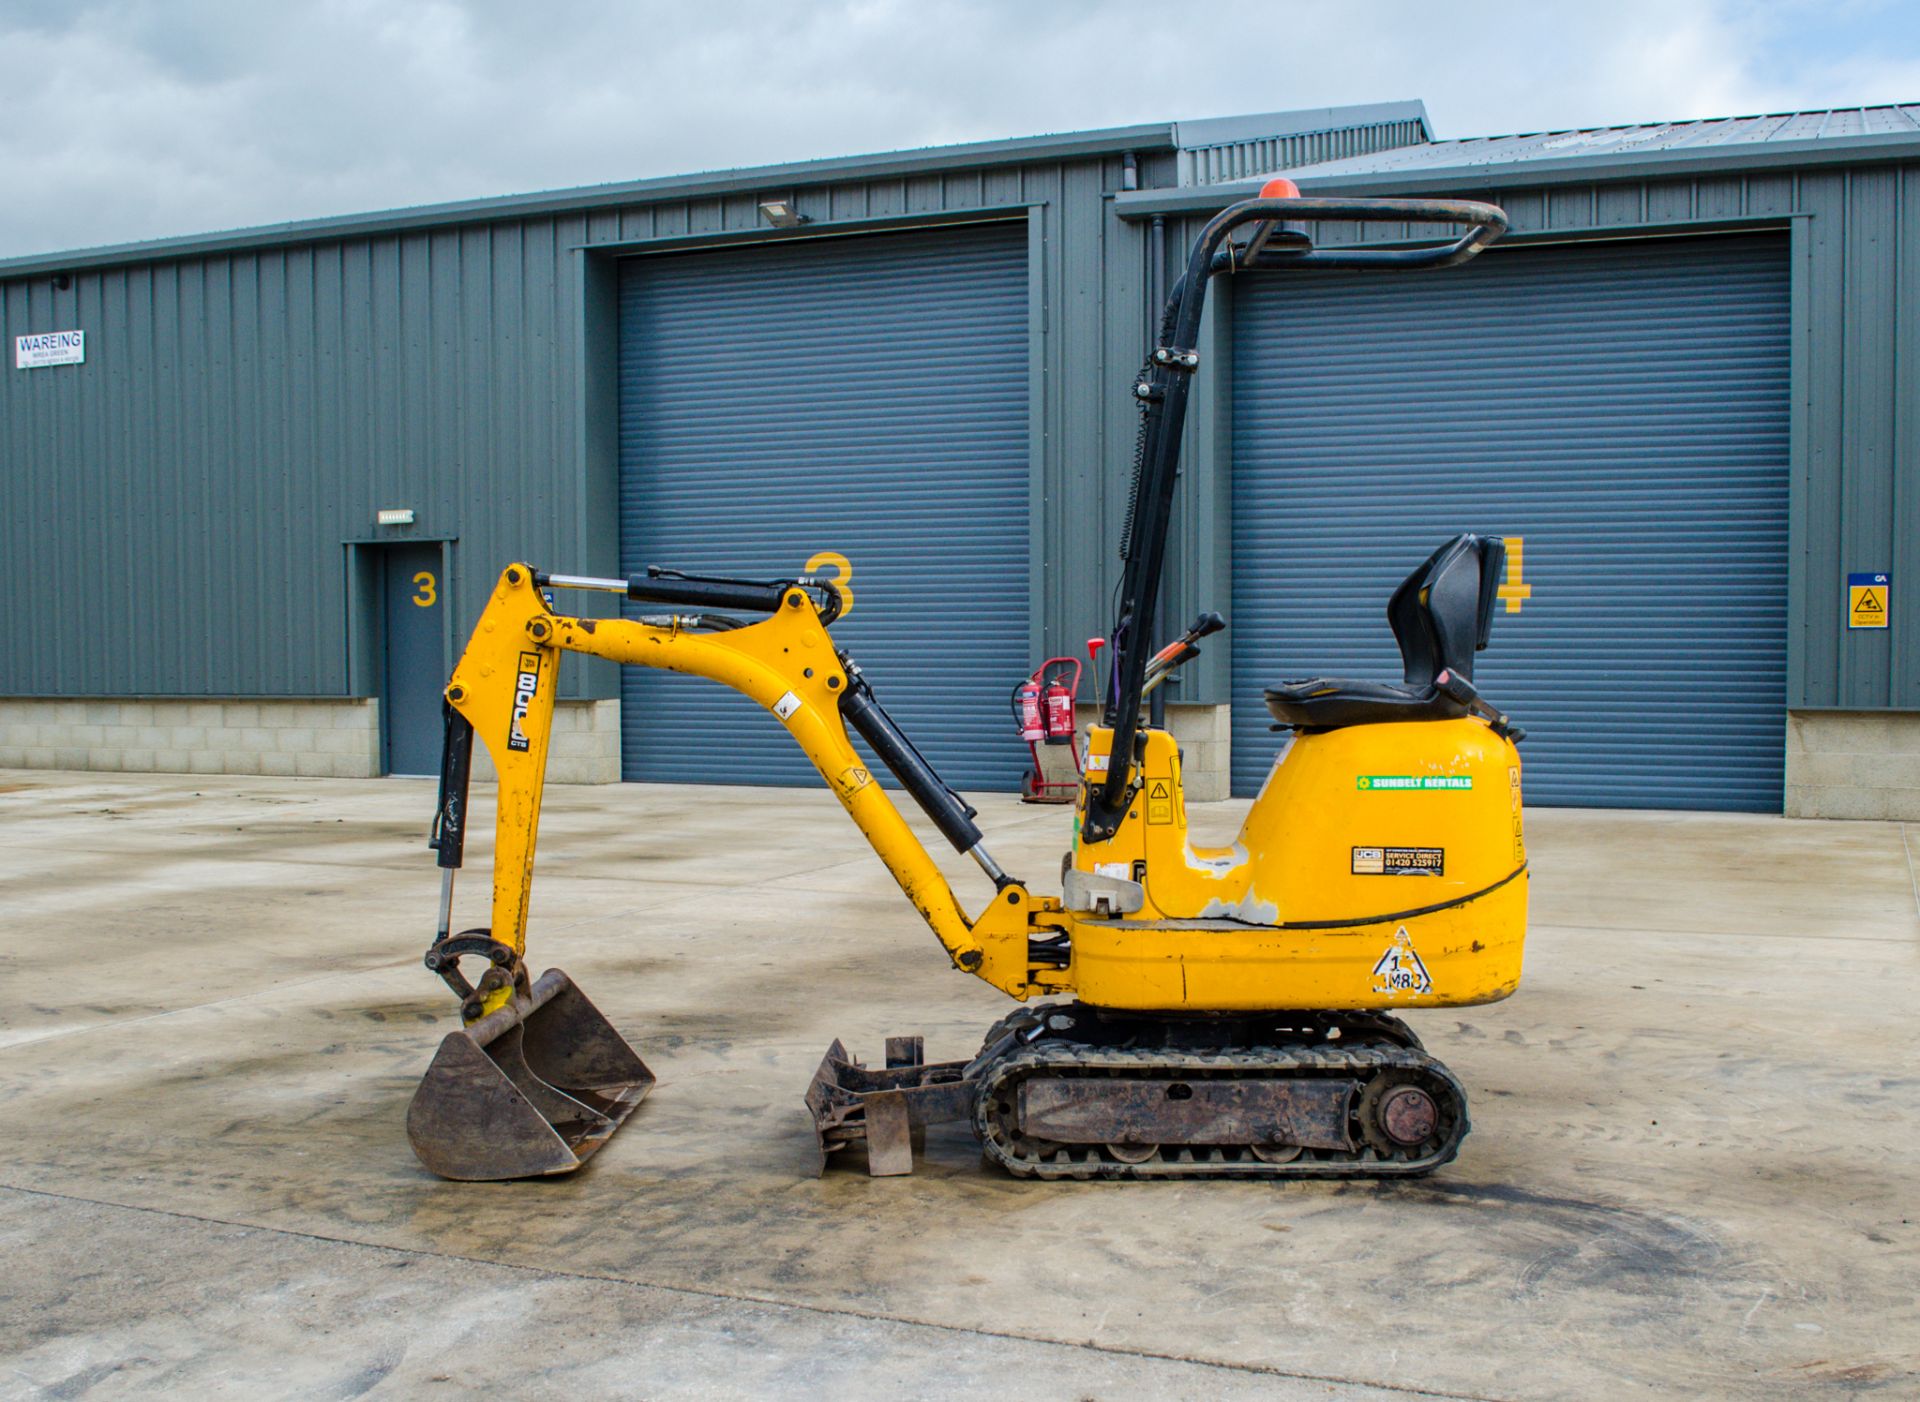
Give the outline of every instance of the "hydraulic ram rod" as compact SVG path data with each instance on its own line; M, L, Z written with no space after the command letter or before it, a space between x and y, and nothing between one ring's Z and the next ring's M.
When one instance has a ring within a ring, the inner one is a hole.
M849 667L849 685L840 703L841 714L882 760L958 852L971 856L996 886L1007 884L1007 876L983 846L981 832L974 820L977 813L946 785L874 698L870 687L854 668Z
M688 577L650 572L645 575L616 578L537 573L535 582L541 586L621 594L631 600L693 606L706 609L733 609L769 614L778 612L791 588L818 589L824 582L809 576L769 582ZM831 624L841 611L841 595L835 590L826 587L822 601L823 622Z

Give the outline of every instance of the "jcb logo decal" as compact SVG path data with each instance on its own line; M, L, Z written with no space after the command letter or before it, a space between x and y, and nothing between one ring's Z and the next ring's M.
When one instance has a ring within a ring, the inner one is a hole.
M539 653L525 651L519 655L515 698L507 745L511 751L529 751L529 741L524 729L524 722L529 707L537 692L540 661Z

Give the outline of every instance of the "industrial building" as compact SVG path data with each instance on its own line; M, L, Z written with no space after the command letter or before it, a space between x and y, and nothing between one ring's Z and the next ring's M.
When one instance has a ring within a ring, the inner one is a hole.
M1920 623L1904 591L1920 574L1920 417L1901 382L1920 345L1920 106L1855 109L1466 140L1436 140L1419 102L1132 127L597 187L0 261L0 309L15 357L0 376L0 537L17 598L0 623L0 765L357 776L435 768L440 686L500 567L515 559L574 574L843 572L855 602L835 633L927 756L958 787L1014 789L1024 764L1006 694L1035 664L1105 630L1134 448L1133 380L1157 305L1201 221L1282 171L1310 194L1446 194L1502 204L1513 231L1474 263L1442 276L1240 278L1214 302L1191 423L1167 621L1218 607L1231 631L1182 677L1169 708L1195 798L1255 791L1274 751L1261 689L1281 676L1398 674L1383 605L1403 574L1455 530L1505 534L1510 564L1480 687L1525 726L1530 802L1920 818ZM754 705L692 679L567 661L553 779L802 783L806 761ZM1342 228L1342 241L1390 246L1421 229Z

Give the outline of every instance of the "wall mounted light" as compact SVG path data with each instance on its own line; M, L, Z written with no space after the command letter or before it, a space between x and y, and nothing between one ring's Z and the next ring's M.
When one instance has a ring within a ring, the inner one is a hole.
M388 508L376 510L376 523L381 526L409 526L415 523L415 511L410 508Z
M761 217L772 227L784 229L795 228L810 222L810 217L796 211L789 199L771 199L760 202L758 207Z

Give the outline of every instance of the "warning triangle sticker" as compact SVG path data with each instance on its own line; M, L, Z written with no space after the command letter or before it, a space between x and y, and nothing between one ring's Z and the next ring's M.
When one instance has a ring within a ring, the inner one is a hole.
M1877 594L1870 589L1862 592L1859 600L1855 606L1855 611L1862 613L1876 613L1882 611L1882 605Z
M1374 965L1372 971L1374 992L1391 997L1400 993L1430 994L1433 986L1428 970L1413 947L1408 930L1403 924L1396 931L1393 942Z
M1155 781L1149 791L1149 798L1155 800L1166 800L1169 796L1166 781Z

